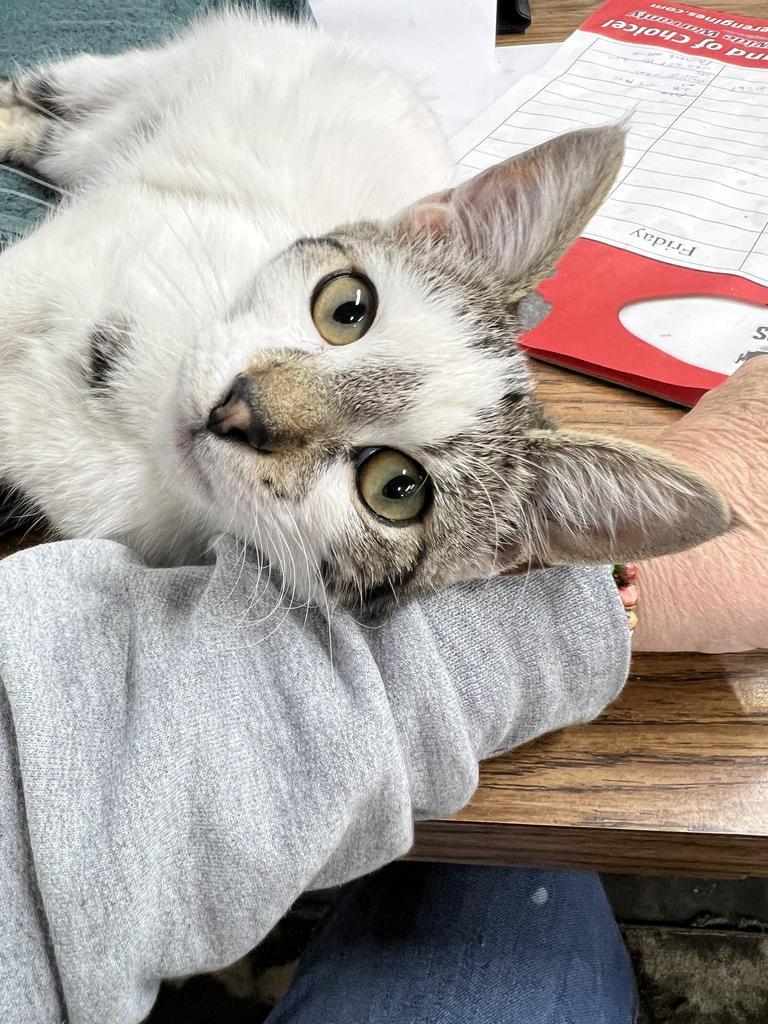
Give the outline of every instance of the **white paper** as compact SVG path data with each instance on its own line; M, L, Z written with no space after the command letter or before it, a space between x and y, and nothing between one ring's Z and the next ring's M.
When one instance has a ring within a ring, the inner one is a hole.
M512 45L496 47L495 54L495 68L492 84L494 102L516 83L527 75L541 70L560 48L562 43L529 44L525 43L517 43ZM480 115L484 108L478 107L473 114L473 119Z
M493 100L496 0L385 0L379 3L362 0L311 0L311 7L319 25L331 34L347 37L381 54L390 65L416 82L450 136Z
M382 57L393 68L415 81L435 112L446 134L451 137L472 121L513 84L525 75L542 67L559 47L559 43L494 47L496 0L427 0L416 5L399 0L377 7L354 0L313 0L311 6L319 25L330 34L351 38Z
M543 69L516 84L452 141L459 165L456 180L463 180L483 169L565 131L583 126L604 124L631 115L626 158L615 187L583 235L668 263L704 270L735 273L765 286L768 278L768 63L745 68L697 55L613 40L581 30L564 43Z

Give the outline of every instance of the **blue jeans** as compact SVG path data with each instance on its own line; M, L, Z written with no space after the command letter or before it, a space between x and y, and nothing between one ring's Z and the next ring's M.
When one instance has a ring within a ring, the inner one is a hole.
M291 989L270 1015L266 1024L560 1024L632 1024L636 1014L635 988L629 959L599 878L593 873L398 863L346 887L305 953Z

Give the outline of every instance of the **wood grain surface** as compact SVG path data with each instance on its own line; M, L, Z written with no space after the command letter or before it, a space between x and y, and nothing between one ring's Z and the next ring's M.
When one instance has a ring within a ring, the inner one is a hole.
M768 657L764 653L725 656L685 655L636 655L624 694L595 722L552 734L482 766L480 787L471 803L452 821L420 824L414 857L465 862L597 868L601 870L717 877L768 876Z
M469 805L453 819L419 824L413 858L458 862L598 868L605 871L684 874L715 877L768 876L768 653L735 656L645 655L634 659L629 682L621 697L596 722L556 733L482 766L479 789ZM536 363L538 390L550 412L566 425L651 442L664 426L684 413L680 408L575 374ZM534 26L528 35L502 40L511 44L560 40L576 28L595 5L575 2L534 2ZM767 15L766 0L741 0L738 13ZM19 541L0 546L0 555L9 553Z
M578 0L531 0L532 25L523 35L503 35L497 37L497 45L522 45L536 43L560 42L577 29L587 16L601 4ZM695 6L764 19L768 16L768 5L765 0L740 0L732 5L725 0L714 3L697 0Z

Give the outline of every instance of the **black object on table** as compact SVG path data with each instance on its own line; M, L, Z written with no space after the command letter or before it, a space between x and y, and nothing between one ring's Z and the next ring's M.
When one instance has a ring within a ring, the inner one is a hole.
M530 5L528 0L497 0L497 34L517 34L524 33L531 23Z

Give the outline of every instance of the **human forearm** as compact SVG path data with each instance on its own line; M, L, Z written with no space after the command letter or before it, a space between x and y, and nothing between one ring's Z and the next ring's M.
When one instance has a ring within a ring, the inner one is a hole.
M343 882L407 852L414 818L454 812L470 797L476 783L478 759L599 711L624 683L629 651L621 609L606 570L565 569L456 589L406 606L372 629L339 612L329 623L320 612L274 610L280 589L266 584L231 543L222 549L216 566L161 571L144 568L125 548L105 542L75 542L28 550L0 564L0 679L10 699L11 730L26 820L15 829L19 848L27 846L28 897L43 907L36 941L50 952L73 1024L134 1024L148 1011L161 978L197 972L231 962L255 944L304 888ZM14 989L27 955L19 949L0 969L20 972L0 982L2 1020L21 1024ZM50 1021L61 1019L60 1006L50 1006Z

